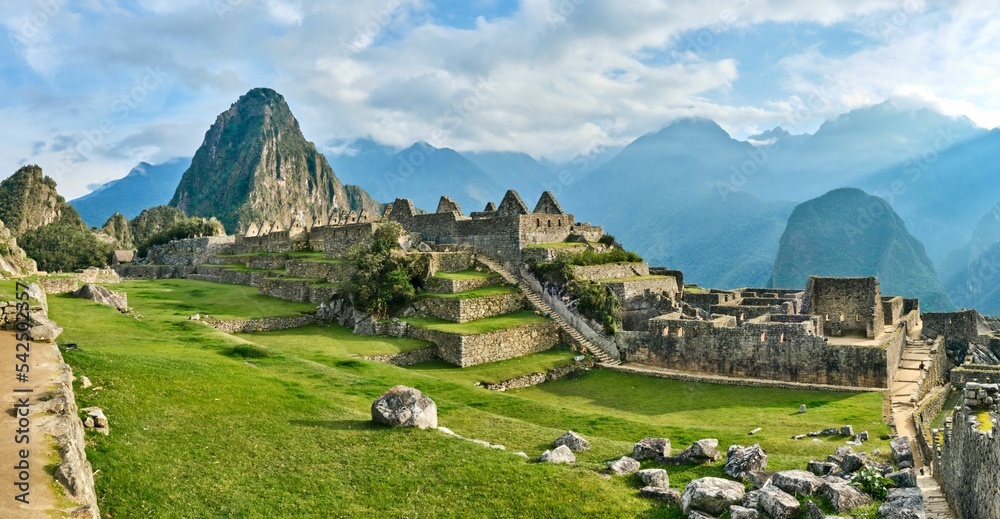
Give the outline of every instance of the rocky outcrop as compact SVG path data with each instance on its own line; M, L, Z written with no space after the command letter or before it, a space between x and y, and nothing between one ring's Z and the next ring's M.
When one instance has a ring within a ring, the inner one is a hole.
M669 457L671 450L671 444L669 439L665 438L645 438L634 445L632 457L637 460L656 459L662 457Z
M572 451L565 445L560 445L552 450L545 450L541 456L539 461L544 462L558 464L566 464L575 463L576 459Z
M698 511L713 515L719 515L728 510L731 505L740 503L745 493L743 485L737 482L719 478L707 477L691 481L687 486L681 496L681 508L686 515L693 511Z
M33 274L38 271L35 261L27 257L27 254L18 246L17 241L12 232L0 220L0 275L7 277L20 277Z
M572 431L568 431L554 441L554 446L565 446L575 452L582 452L590 449L590 445L588 441L578 434Z
M398 426L415 427L423 429L437 427L437 413L436 404L428 397L422 394L419 390L401 385L397 385L386 392L373 402L371 409L372 418L374 422L392 426Z
M226 111L220 114L208 131L189 168L183 175L170 204L190 215L217 217L230 233L263 222L277 222L286 228L295 220L303 225L329 221L335 213L352 210L378 211L379 207L366 207L355 205L371 199L357 191L351 196L333 172L326 159L302 134L298 123L282 96L271 89L255 88L244 95Z
M611 472L616 475L623 476L637 472L640 468L639 462L632 458L626 456L608 463L608 467Z
M74 209L66 203L65 199L57 193L55 180L44 175L41 168L35 165L28 165L20 168L11 176L0 182L0 221L3 221L14 237L21 237L24 233L61 220L66 220L83 227L83 223Z
M86 299L115 308L122 312L127 312L129 308L127 302L127 294L123 292L114 292L102 286L88 283L72 294L75 297Z
M737 445L730 446L727 452L727 462L724 468L725 474L736 479L741 479L748 473L752 471L757 471L765 469L767 465L767 453L757 444L749 447Z

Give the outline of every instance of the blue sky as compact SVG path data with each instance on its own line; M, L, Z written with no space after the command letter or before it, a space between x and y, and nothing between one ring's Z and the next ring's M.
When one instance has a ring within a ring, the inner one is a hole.
M709 117L738 139L780 125L794 132L813 132L824 119L895 97L954 115L965 115L987 129L1000 125L1000 19L976 1L885 0L808 2L788 0L693 0L622 2L607 0L393 0L357 1L255 0L0 0L0 121L0 170L9 174L25 163L39 163L69 198L83 195L89 186L122 176L139 161L159 162L175 156L192 156L215 117L250 88L267 85L284 94L308 138L324 149L350 138L367 137L402 147L419 140L463 150L511 150L560 161L605 146L622 144L684 116Z

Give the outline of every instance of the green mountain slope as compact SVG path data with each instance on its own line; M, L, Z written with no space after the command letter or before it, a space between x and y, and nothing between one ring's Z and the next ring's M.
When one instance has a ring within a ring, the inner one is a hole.
M282 96L272 89L258 88L250 91L219 116L208 131L189 168L184 174L170 203L190 216L217 217L232 232L261 221L278 221L287 226L295 217L305 224L312 224L317 218L325 222L337 211L363 209L352 204L345 187L335 175L324 156L303 137L298 123ZM355 193L354 201L365 199Z
M781 239L771 279L771 286L786 288L804 287L809 276L878 276L883 294L921 298L923 309L940 311L953 308L921 243L908 232L904 223L885 200L867 194L859 188L841 188L797 206L790 217Z

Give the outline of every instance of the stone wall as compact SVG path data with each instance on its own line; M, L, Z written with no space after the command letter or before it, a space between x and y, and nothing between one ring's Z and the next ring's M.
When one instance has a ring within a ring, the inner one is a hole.
M741 326L717 327L712 321L656 319L650 321L650 332L625 343L622 355L626 361L688 372L806 383L878 388L888 387L888 350L880 347L831 345L823 338L811 333L812 323L770 323L747 322Z
M523 262L528 263L537 263L548 262L556 260L559 256L581 252L588 248L584 243L574 247L529 247L522 249L521 253Z
M525 307L526 301L524 295L519 293L503 294L463 299L435 297L423 297L417 300L413 306L420 313L434 316L454 322L463 323L474 320L512 313Z
M985 432L978 430L977 407L965 405L952 416L951 428L946 428L936 475L949 501L960 519L976 519L1000 517L1000 466L1000 434L995 430ZM1000 398L995 384L988 388L977 385L965 385L966 396L971 392L975 400L982 402L975 394L991 394L991 419L996 420L996 401Z
M429 278L425 283L425 289L434 293L451 294L469 291L486 286L494 284L499 280L499 276L487 278L457 279L445 279L434 277Z
M331 282L340 282L348 279L354 274L354 267L347 263L340 263L294 260L289 260L285 266L286 273L289 277L325 279Z
M950 375L951 384L955 387L964 387L968 382L989 383L1000 383L1000 366L996 366L969 364L966 364L951 370Z
M836 331L837 327L846 335L854 333L862 334L869 338L874 338L881 332L885 322L881 294L877 278L872 277L860 278L829 278L812 276L807 283L803 313L823 315L826 320L826 329L824 335L831 336L841 335Z
M890 337L883 342L886 358L886 363L883 367L887 370L887 380L892 381L899 367L906 342L907 336L907 330L905 324L899 324L895 329Z
M540 323L475 335L461 335L417 328L401 320L374 323L372 333L397 337L409 337L434 342L437 348L437 354L442 360L461 367L465 367L518 357L547 350L559 343L559 328L554 322Z
M125 264L114 267L116 271L122 278L131 279L158 279L183 278L196 272L196 267L183 265L159 265L151 264L147 265Z
M649 302L661 297L674 301L679 301L679 288L675 279L670 277L628 281L616 281L604 283L616 294L625 309L631 309L643 302Z
M332 258L340 258L347 254L351 247L368 241L374 233L382 224L375 222L369 222L367 223L357 223L336 227L326 229L323 242L323 246L324 256Z
M73 292L80 288L80 281L75 277L64 278L62 277L42 277L38 279L39 285L44 289L47 294L59 294Z
M243 256L245 259L245 266L250 269L271 270L280 269L284 269L290 257L285 254L265 254L263 255L255 255Z
M431 275L437 272L446 272L451 273L464 271L472 268L474 264L473 255L472 251L465 251L461 252L436 252L428 253L430 257L430 271Z
M252 332L278 330L301 327L314 323L316 319L313 315L302 315L300 316L271 317L248 319L218 320L203 320L207 325L230 334Z
M300 302L306 302L310 301L311 295L311 280L299 280L280 278L263 278L258 288L260 294L286 300Z
M914 409L913 418L918 435L916 439L917 444L921 451L923 460L934 460L934 440L931 425L945 405L952 388L950 384L935 388L927 395L917 403Z
M894 325L903 317L904 302L902 297L896 296L894 297L883 297L882 300L884 320L885 325Z
M579 281L592 281L643 276L649 275L649 268L647 263L615 263L610 264L583 266L573 266L572 271L574 278Z
M410 366L421 363L441 360L437 353L437 346L427 348L390 355L365 356L361 358L367 360L381 362L398 366Z
M593 358L588 357L581 361L576 361L571 364L560 366L544 372L538 372L495 383L477 383L476 385L492 391L504 392L509 390L535 386L543 383L577 375L593 368L596 363Z
M213 254L222 254L231 252L232 247L235 243L235 236L220 236L216 237L210 237L192 238L172 241L166 244L150 247L142 264L165 265L193 266L203 263L207 263L209 258Z
M76 274L77 279L83 284L89 283L102 284L116 284L121 282L121 277L115 270L109 267L102 268L90 267L81 271Z

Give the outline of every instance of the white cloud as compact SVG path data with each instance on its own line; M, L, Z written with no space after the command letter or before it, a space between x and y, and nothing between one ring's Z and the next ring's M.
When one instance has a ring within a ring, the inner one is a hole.
M266 0L266 4L269 14L275 19L284 24L291 25L302 25L303 13L301 5L295 4L280 0Z

